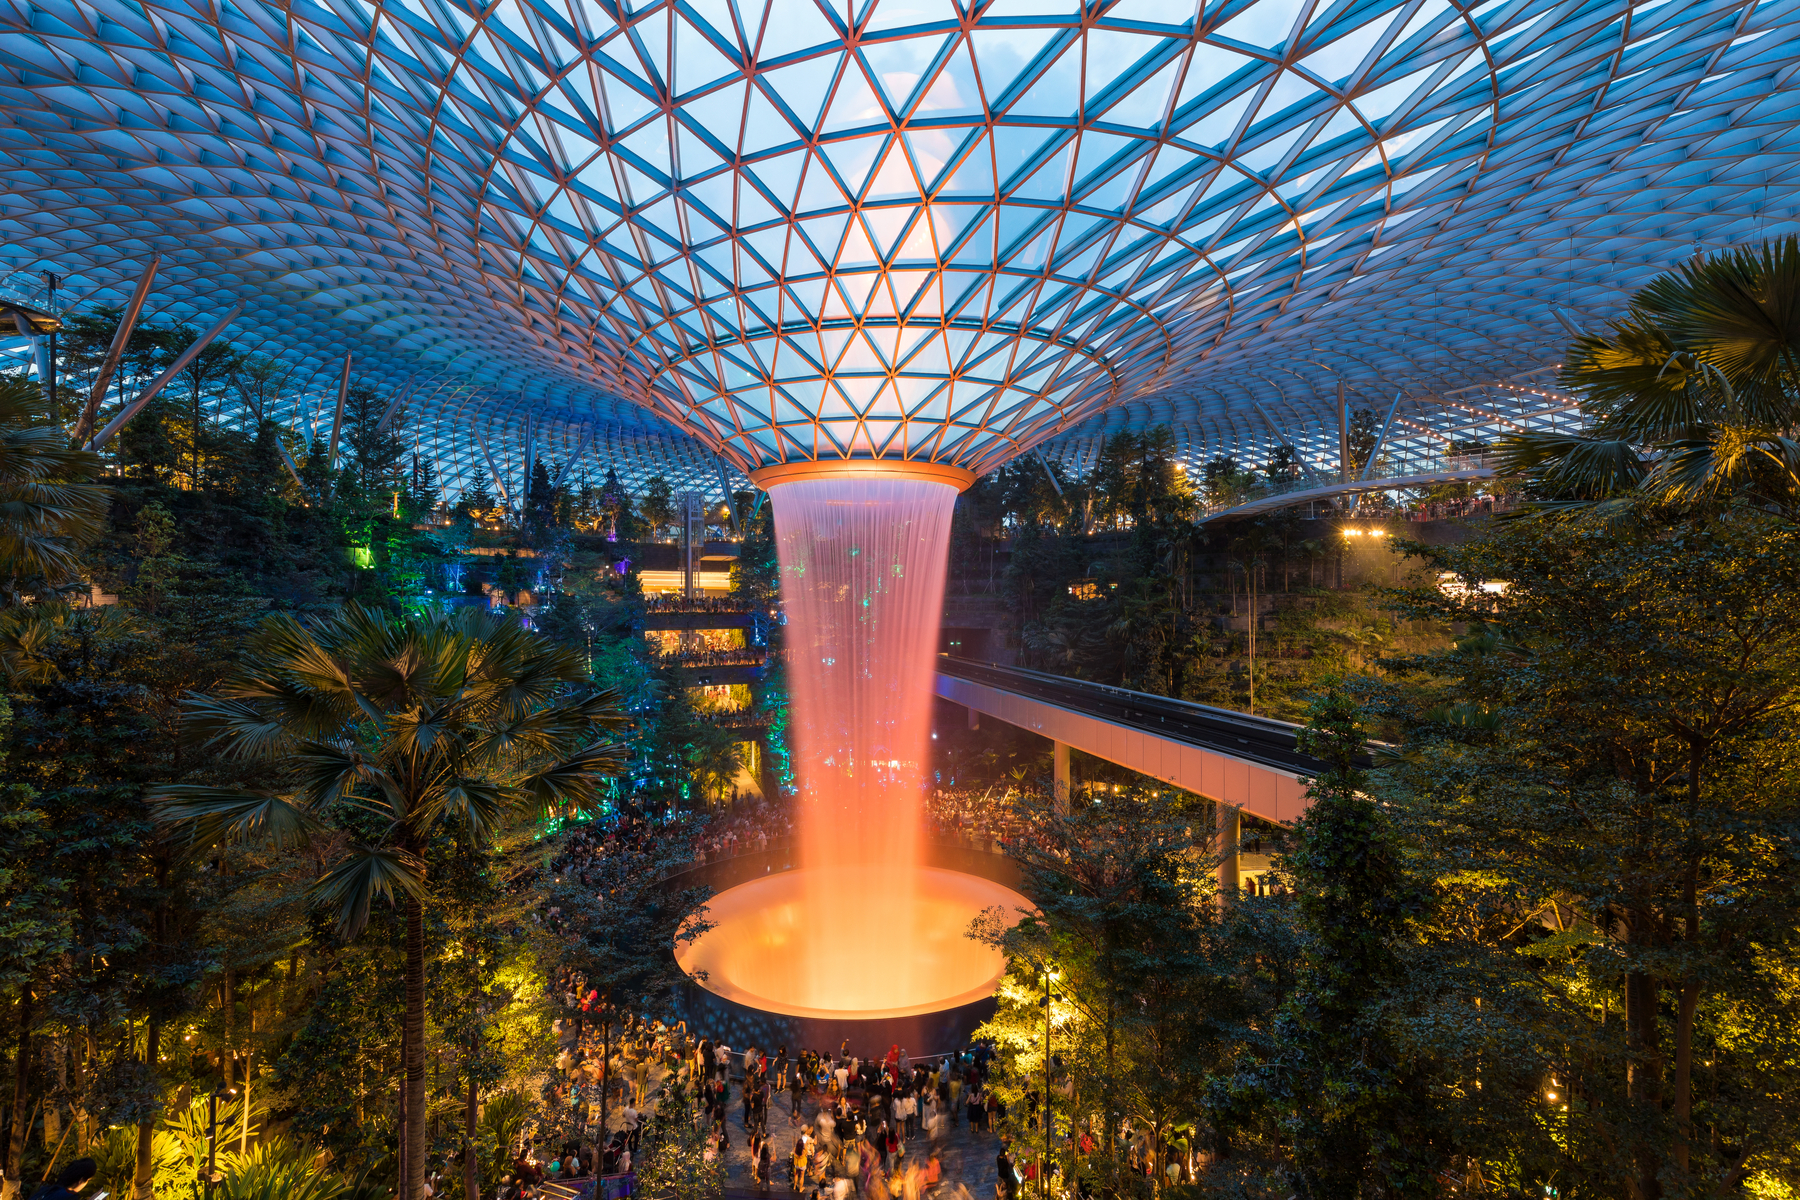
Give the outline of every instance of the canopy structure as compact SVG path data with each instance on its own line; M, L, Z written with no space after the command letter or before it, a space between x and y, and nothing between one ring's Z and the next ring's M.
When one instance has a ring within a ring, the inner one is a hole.
M490 455L601 453L690 479L820 458L901 457L986 471L1034 447L1079 466L1111 432L1168 423L1189 460L1229 452L1250 463L1291 444L1308 470L1336 472L1344 410L1374 412L1390 453L1422 462L1504 430L1570 420L1553 365L1572 334L1617 313L1629 291L1691 254L1795 229L1797 0L721 0L287 0L3 0L0 20L0 270L57 272L65 303L124 305L152 255L162 261L145 317L207 325L243 302L224 337L298 368L277 410L291 423L316 422L335 397L346 353L354 380L403 397L422 447L455 474Z

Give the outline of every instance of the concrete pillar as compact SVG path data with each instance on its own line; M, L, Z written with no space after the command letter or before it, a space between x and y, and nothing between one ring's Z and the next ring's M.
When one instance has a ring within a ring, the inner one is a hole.
M978 730L980 727L980 714L978 710L970 706L967 710L967 728L971 730Z
M1240 858L1241 811L1238 807L1215 801L1217 852L1221 855L1217 870L1217 884L1222 902L1235 900L1241 897Z
M1053 810L1059 816L1068 816L1072 783L1070 764L1070 747L1065 743L1058 741L1053 743Z

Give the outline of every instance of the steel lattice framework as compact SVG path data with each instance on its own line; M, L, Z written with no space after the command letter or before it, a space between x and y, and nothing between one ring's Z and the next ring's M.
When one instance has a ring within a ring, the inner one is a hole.
M1294 443L1308 460L1334 461L1340 402L1389 414L1390 439L1429 447L1547 420L1568 408L1546 371L1573 328L1611 316L1631 289L1690 253L1794 228L1796 0L1192 0L497 0L3 0L0 4L0 267L61 270L66 295L120 304L152 253L164 258L153 310L198 323L247 301L228 337L299 366L289 419L315 417L347 352L357 380L406 394L427 447L454 468L527 439L542 454L602 445L688 476L812 458L902 456L987 470L1033 446L1078 462L1111 431L1168 422L1191 457Z

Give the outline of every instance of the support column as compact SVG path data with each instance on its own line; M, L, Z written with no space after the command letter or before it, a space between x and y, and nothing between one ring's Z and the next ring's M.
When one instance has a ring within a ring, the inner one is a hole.
M1221 856L1217 868L1217 883L1222 903L1241 898L1240 858L1241 811L1238 807L1215 801L1215 814L1218 852Z
M1059 816L1067 816L1069 812L1072 784L1070 764L1070 747L1065 743L1058 741L1053 743L1053 811Z
M975 707L967 707L967 728L970 730L979 730L980 726L980 713Z

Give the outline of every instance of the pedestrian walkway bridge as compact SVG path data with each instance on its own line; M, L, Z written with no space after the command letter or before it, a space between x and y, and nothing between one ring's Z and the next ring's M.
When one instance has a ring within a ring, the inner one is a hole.
M1318 500L1373 492L1419 488L1451 483L1480 481L1493 478L1497 472L1490 466L1474 466L1404 475L1331 483L1272 494L1206 513L1200 520L1201 524L1226 519L1253 516Z
M1040 734L1056 743L1056 786L1065 793L1069 786L1067 748L1071 747L1273 822L1291 822L1305 807L1303 778L1317 772L1322 764L1296 749L1296 724L1021 668L939 657L935 694L970 710Z

